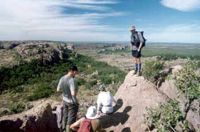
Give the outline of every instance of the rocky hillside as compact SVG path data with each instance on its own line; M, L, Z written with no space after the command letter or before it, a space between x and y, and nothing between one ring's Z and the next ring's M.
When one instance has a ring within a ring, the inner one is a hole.
M194 131L198 132L200 129L199 123L200 121L200 109L198 100L193 100L189 109L187 106L187 102L186 98L183 93L182 95L175 85L173 80L167 80L158 88L152 83L148 81L142 77L138 77L133 75L133 71L130 71L127 75L123 84L119 88L115 96L119 105L115 106L116 112L111 115L101 116L102 126L106 131L123 132L139 132L152 131L154 132L159 131L155 128L151 128L147 123L146 117L148 108L159 108L161 104L165 104L171 100L174 99L178 101L180 110L186 115L185 119L189 122L190 131ZM24 112L20 114L9 116L5 116L0 119L0 127L2 132L11 131L24 131L28 132L32 131L43 132L41 131L52 132L57 132L58 130L56 123L55 115L52 114L53 108L60 103L52 100L43 100L35 103L33 108L28 111ZM184 131L180 124L179 126L176 126L175 131ZM177 73L178 69L174 69L173 74Z
M19 42L15 45L4 47L0 50L0 54L2 57L0 71L0 118L6 115L10 115L20 113L29 110L33 107L32 101L35 101L46 98L56 100L61 102L61 95L56 92L56 88L59 80L67 71L71 65L77 65L80 74L76 77L79 88L79 92L78 97L80 100L80 114L85 112L87 106L95 102L95 97L98 93L98 86L97 82L100 82L104 84L109 88L112 93L115 93L118 87L123 81L125 76L124 72L117 68L109 65L103 62L99 62L90 57L82 55L77 53L72 50L68 50L69 46L64 45L60 43L56 42L31 41L25 42Z
M41 63L45 64L49 64L57 62L60 60L61 60L66 57L66 54L64 52L65 49L67 49L67 45L61 43L45 42L41 41L36 42L38 41L26 41L22 42L5 42L2 44L0 46L1 47L0 52L1 59L0 63L0 67L5 67L17 65L21 63L22 61L29 62L33 60L37 60L41 61Z
M8 132L12 131L21 132L45 132L57 132L58 128L56 124L56 118L53 112L55 108L61 101L59 96L54 92L59 78L64 74L71 63L75 64L80 68L80 73L77 77L80 88L78 96L80 100L80 109L79 116L83 115L88 105L95 105L96 95L98 94L97 87L97 82L103 82L109 89L113 93L118 90L115 96L119 104L115 106L116 112L111 115L102 116L102 127L107 131L121 132L170 131L178 131L182 132L195 131L199 132L200 126L200 89L200 70L195 71L193 66L183 68L181 65L171 67L171 65L164 66L157 59L152 62L144 63L143 70L144 77L137 77L133 75L133 71L130 71L124 79L125 73L120 70L105 63L96 61L89 57L78 54L74 54L72 51L68 51L64 45L39 42L30 42L28 43L19 43L0 49L0 53L3 59L1 60L0 77L1 80L0 85L1 94L0 95L0 132ZM164 71L163 68L169 68ZM120 82L124 80L123 84ZM122 85L118 87L121 83Z
M103 126L107 131L126 132L140 132L151 131L155 132L160 131L156 128L152 127L148 125L146 118L148 114L148 108L157 108L159 109L161 105L165 104L171 100L175 100L178 101L178 107L182 113L186 116L184 117L187 121L189 125L188 131L194 131L199 132L200 128L200 103L198 99L193 100L188 108L188 103L185 95L179 91L175 85L174 80L167 80L158 88L152 83L146 80L142 77L137 77L133 75L133 70L127 75L123 84L119 88L115 96L118 100L120 102L120 106L116 109L119 109L112 115L107 116L103 117ZM181 123L175 127L174 131L180 132L185 131ZM173 69L173 74L175 74L181 69ZM172 116L178 116L174 113L172 113Z

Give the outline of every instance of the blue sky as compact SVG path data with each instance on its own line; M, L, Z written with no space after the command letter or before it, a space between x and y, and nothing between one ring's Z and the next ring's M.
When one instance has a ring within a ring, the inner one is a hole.
M151 42L171 42L200 43L200 0L8 0L4 1L0 1L0 40L47 40L70 41L129 41L130 35L129 28L130 30L131 25L135 25L138 30L143 30L148 41Z

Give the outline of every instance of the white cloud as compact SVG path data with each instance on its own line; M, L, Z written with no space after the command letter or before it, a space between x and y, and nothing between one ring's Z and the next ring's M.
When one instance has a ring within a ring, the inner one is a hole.
M92 39L97 40L105 39L111 40L117 38L119 38L117 34L116 35L112 32L122 30L118 28L116 29L111 26L100 23L100 20L111 17L120 16L125 14L122 12L115 12L110 8L109 4L117 4L117 0L7 0L5 1L0 1L0 40L21 40L36 39L58 40L88 40ZM90 11L90 13L85 12L72 14L67 13L69 7L76 9L84 9L84 11ZM63 9L66 9L65 13Z
M89 4L114 4L119 3L115 0L75 0L77 1L73 0L72 1L76 3Z
M189 11L193 11L199 9L200 9L200 0L161 0L161 4L169 8L175 9L181 11L185 11L185 12Z
M196 24L177 24L175 25L170 25L166 27L158 28L146 28L146 33L144 34L148 36L147 37L148 41L153 42L177 42L194 43L200 43L200 37L199 39L200 33L200 26Z

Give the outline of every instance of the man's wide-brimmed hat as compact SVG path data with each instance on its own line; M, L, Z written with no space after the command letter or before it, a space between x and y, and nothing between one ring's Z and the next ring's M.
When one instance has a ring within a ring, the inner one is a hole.
M96 116L97 110L95 106L91 106L87 109L86 118L91 119L96 119L97 117Z

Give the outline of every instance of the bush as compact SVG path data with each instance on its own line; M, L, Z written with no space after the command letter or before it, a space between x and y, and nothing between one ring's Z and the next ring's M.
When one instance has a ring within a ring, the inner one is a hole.
M160 106L159 108L155 108L147 109L147 114L145 118L146 120L146 122L150 129L158 129L159 132L163 132L176 131L175 128L178 124L182 124L182 128L184 132L188 132L189 130L188 124L186 120L184 119L184 115L182 113L179 108L178 102L174 100L170 100L169 102L165 104Z
M44 84L40 84L37 86L36 87L33 91L31 95L29 95L27 99L30 101L36 100L41 98L45 98L51 96L54 91L53 92L53 88L52 90L48 85L43 83Z
M78 86L83 85L85 85L86 81L84 80L86 79L80 78L77 79L77 84Z
M97 84L97 80L93 79L91 80L86 83L85 84L86 89L90 89L96 85Z
M199 62L193 61L191 61L187 63L181 71L180 71L175 80L176 80L176 84L177 88L183 92L185 94L189 101L190 102L195 99L198 99L200 96L200 75L197 74L196 71L199 67Z
M105 84L111 84L112 82L112 78L108 76L110 75L104 75L106 74L100 76L100 78L101 82Z
M156 81L156 77L159 76L159 72L163 69L164 63L160 61L156 60L157 61L145 61L143 69L143 75L144 77L152 82L155 82Z
M25 105L26 107L25 103L21 102L15 102L11 104L10 104L9 108L12 113L19 113L24 111L25 109Z
M112 66L111 66L104 62L99 62L94 60L93 58L80 55L79 54L79 58L73 61L79 68L80 66L80 71L88 74L92 74L94 71L98 71L98 77L96 77L97 80L101 80L101 82L105 84L109 84L113 82L118 83L123 81L125 77L125 72L121 71L119 68Z

